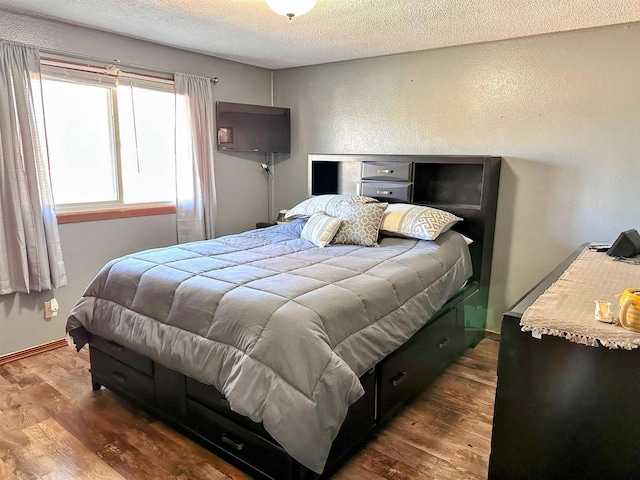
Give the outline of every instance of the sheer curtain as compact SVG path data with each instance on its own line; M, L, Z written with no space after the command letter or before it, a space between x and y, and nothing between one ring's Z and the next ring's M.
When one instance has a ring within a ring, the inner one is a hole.
M177 221L178 243L214 238L215 234L214 228L217 215L217 207L213 163L215 143L214 137L215 133L214 106L211 79L191 75L175 73L176 104L176 147Z
M37 49L22 45L0 40L0 294L48 290L66 285L67 281L61 250L46 153L40 78L39 53Z

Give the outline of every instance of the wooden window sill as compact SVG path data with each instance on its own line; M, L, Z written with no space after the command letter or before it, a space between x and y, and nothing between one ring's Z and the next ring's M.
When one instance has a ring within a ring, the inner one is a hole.
M74 223L124 218L172 214L176 212L176 207L173 205L162 205L158 206L131 206L112 209L96 210L77 212L58 212L57 215L58 224Z

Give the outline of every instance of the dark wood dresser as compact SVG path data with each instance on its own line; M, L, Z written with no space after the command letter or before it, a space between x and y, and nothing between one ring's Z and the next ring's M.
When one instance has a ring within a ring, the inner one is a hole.
M583 245L562 263L503 316L489 474L489 479L640 479L640 349L628 351L580 345L559 337L545 336L540 339L533 338L530 332L521 332L519 323L523 313L562 273L587 245Z

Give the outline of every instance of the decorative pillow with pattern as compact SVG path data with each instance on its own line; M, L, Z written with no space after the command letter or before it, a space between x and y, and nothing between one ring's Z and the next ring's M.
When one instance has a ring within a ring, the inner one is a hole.
M441 234L447 231L456 223L463 220L462 219L448 212L436 208L398 203L389 205L384 214L382 220L380 227L381 232L399 236L408 237L426 240L434 240Z
M342 220L342 224L333 240L334 244L344 244L368 246L377 246L377 242L382 216L388 205L387 203L354 203L344 202L338 209L338 217Z
M318 212L311 216L305 225L301 233L301 238L309 241L321 248L322 248L329 244L336 234L341 226L342 220L338 218L327 215L323 212Z
M315 196L303 201L287 211L284 217L286 219L301 217L308 217L319 212L324 212L331 216L337 216L338 209L344 202L361 204L372 203L377 203L378 200L368 197L353 195L328 195Z

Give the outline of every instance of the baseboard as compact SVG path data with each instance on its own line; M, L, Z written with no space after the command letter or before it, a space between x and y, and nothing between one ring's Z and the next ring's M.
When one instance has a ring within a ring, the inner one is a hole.
M485 338L486 338L500 342L501 337L500 333L489 331L485 331Z
M4 355L0 355L0 365L22 359L66 346L68 346L66 339L60 339L47 343Z

